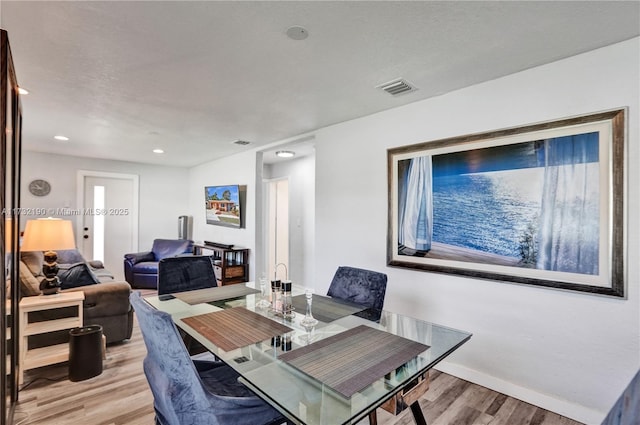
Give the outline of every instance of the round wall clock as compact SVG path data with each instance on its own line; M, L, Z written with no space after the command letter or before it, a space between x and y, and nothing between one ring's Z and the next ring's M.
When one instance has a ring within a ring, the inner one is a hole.
M30 193L36 196L45 196L49 194L51 189L51 185L48 181L41 179L36 179L31 181L29 185L29 189Z

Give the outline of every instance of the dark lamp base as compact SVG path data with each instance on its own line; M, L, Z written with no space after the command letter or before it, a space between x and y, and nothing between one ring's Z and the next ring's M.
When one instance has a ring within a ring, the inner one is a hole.
M44 255L43 273L45 277L41 282L39 288L44 295L52 295L58 293L60 286L60 281L57 275L59 269L57 265L57 253L54 251L46 251Z
M40 284L39 289L42 291L43 295L52 295L58 293L60 286L60 282L56 275L53 280L48 280L48 278L43 279Z

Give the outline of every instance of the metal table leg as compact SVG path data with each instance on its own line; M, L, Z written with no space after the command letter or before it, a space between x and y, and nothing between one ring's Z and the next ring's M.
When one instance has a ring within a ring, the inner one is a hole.
M417 400L411 404L410 407L413 414L416 425L427 425L427 423L425 418L423 414L418 401Z

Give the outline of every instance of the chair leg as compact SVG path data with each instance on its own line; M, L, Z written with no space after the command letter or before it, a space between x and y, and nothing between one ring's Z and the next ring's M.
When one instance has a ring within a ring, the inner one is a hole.
M410 407L413 414L416 425L427 425L427 423L419 404L417 400L411 404Z
M369 416L369 425L377 425L377 415L376 410L374 410L370 412L368 416Z

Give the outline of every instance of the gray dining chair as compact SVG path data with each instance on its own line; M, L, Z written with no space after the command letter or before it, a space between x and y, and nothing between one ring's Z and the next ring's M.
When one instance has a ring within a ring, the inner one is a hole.
M355 314L371 320L379 320L383 308L386 291L387 279L386 274L369 270L345 266L340 266L335 273L329 288L327 295L333 298L341 299L367 308L365 310Z
M169 314L156 310L143 300L139 291L131 293L130 300L135 311L148 353L143 362L144 371L154 397L155 425L253 425L266 424L273 425L287 422L278 412L238 381L239 374L222 362L193 360L187 352L178 334L177 329Z

